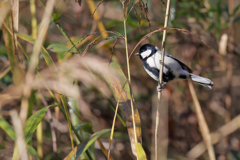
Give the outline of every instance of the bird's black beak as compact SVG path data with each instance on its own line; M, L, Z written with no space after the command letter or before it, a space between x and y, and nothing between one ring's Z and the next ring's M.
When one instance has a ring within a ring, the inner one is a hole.
M135 55L137 55L135 56L139 55L139 53L138 51Z

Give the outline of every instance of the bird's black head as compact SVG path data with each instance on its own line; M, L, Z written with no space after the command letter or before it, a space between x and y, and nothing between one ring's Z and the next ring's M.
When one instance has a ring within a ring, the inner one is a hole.
M141 60L146 60L146 59L154 54L155 54L158 49L157 47L150 44L146 44L142 46L141 47L138 53L134 54L136 55L139 55Z

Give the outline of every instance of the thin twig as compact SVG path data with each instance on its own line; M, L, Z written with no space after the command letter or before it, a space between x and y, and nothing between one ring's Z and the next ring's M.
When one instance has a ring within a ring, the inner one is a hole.
M133 4L131 8L127 14L129 15L130 13L139 2L135 2L137 3Z
M161 101L162 93L163 92L158 92L157 107L156 117L155 136L155 159L157 160L158 158L157 149L158 151L157 147L158 141L157 137L159 122L159 110ZM162 48L162 53L160 63L159 81L158 87L161 88L162 88L162 81L163 83L162 79L163 73L164 59L165 51L166 35L167 31L165 30L163 31ZM167 3L167 5L165 17L164 28L168 27L168 23L169 15L171 0L168 0Z
M126 18L124 18L124 27L125 41L126 55L127 60L126 58L127 62L128 76L129 83L131 84L130 68L129 64L128 53L128 51L127 39L126 24Z
M101 3L100 1L92 14L92 18L94 14L98 8L103 2L105 0L101 0Z
M83 58L88 51L90 49L95 45L100 42L104 40L106 40L113 39L117 37L108 37L103 39L103 40L97 41L101 36L102 38L102 35L96 38L91 42L88 44L86 48L82 54L82 56Z
M142 10L144 13L144 15L148 22L150 30L152 30L151 27L151 23L148 17L148 9L147 2L145 5L144 2L140 1L139 6Z
M11 66L9 66L1 73L0 74L0 80L11 70Z
M109 62L109 66L112 61L112 57L114 53L114 49L118 41L119 38L120 40L120 36L118 36L114 42L112 48L111 54Z
M109 31L103 31L99 32L94 32L86 35L80 40L69 49L64 55L64 57L75 47L81 42L86 39L86 38L94 35L99 33L102 34L100 33L105 32L111 34L118 35L116 36L120 37L124 39L124 36L117 32ZM102 36L97 37L99 38Z
M53 148L53 150L56 154L57 150L57 141L55 129L55 126L53 122L53 118L52 114L50 110L50 108L48 108L47 113L47 117L48 115L51 130L52 138ZM49 106L47 102L43 96L42 94L38 94L38 95L45 107Z
M142 38L137 44L138 45L135 45L134 49L132 51L129 56L129 60L130 58L131 57L133 53L136 49L141 43L143 41L147 38L153 35L154 33L164 31L162 30L166 30L169 28L165 27L164 28L160 28L149 33Z
M110 150L112 142L113 135L114 131L115 121L116 121L116 117L118 110L119 104L119 100L118 100L116 108L114 117L112 126L110 138L109 143L109 149L107 159L109 160L110 154Z

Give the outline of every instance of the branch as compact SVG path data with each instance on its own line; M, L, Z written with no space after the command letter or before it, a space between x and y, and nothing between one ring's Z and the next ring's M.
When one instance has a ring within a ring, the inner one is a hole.
M162 94L161 90L159 93L158 91L157 108L155 130L155 158L156 160L158 159L157 152L158 154L157 146L158 138L157 140L159 121L159 111L161 100ZM158 86L161 88L162 88L162 81L163 83L162 79L163 71L164 59L165 51L166 35L167 31L165 30L163 31L162 48L162 52L161 59L159 63L160 63L159 82ZM171 0L168 0L167 3L165 18L164 27L165 28L169 27L168 26L169 13L170 9ZM161 157L164 159L166 159L166 157ZM165 155L160 155L163 156Z

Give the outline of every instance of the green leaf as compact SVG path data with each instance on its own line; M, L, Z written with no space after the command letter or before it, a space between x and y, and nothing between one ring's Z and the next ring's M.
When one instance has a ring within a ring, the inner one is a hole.
M137 19L133 19L130 17L129 17L126 23L128 23L126 24L134 28L138 28L139 27L139 23ZM146 22L146 21L145 20L145 22Z
M91 134L91 137L83 142L79 145L74 148L75 149L71 151L65 158L65 160L70 160L76 153L75 159L76 159L90 147L97 139L106 133L111 131L111 129L106 129L102 130L93 134L92 136Z
M117 129L121 130L122 129L120 128L125 129L127 128L125 127L118 128L120 127L114 129L113 138L116 139L129 140L129 135L126 133L116 132ZM109 139L109 138L111 135L111 133L108 133L104 134L101 138L105 139Z
M51 105L40 110L35 113L27 120L25 124L24 130L25 140L27 144L32 137L33 132L35 131L39 123L41 122L49 107L55 107L60 105L58 104L54 104L56 105Z
M233 24L239 21L240 20L240 16L238 16L234 18L233 23Z
M0 117L0 128L2 128L14 141L16 137L15 132L11 126L12 125L8 125L10 124L1 116Z
M0 143L0 149L5 149L5 148L4 144Z
M52 17L54 22L54 23L58 23L60 19L61 15L61 13L54 13Z
M64 145L62 146L57 148L57 152L49 152L47 155L46 154L42 160L51 160L59 156L60 153L62 153L62 151L69 147L68 145Z
M42 46L41 51L42 54L48 66L49 66L53 65L56 69L54 62L49 54L46 49ZM18 33L17 36L22 39L30 43L35 44L36 42L32 37L23 33Z
M111 129L106 129L102 130L98 132L97 132L90 137L90 139L85 141L78 146L76 147L78 148L77 151L75 159L76 159L90 147L91 145L92 144L100 137L106 133L111 131Z
M135 2L135 0L130 0L127 12L128 15L132 7Z
M121 20L113 20L109 21L106 25L106 27L112 27L112 25L123 24L123 21Z
M136 146L138 159L141 160L147 160L145 151L143 149L141 143L138 142L135 144Z
M67 47L67 45L63 43L54 43L50 44L47 48L49 50L53 52L67 52L71 49L72 50L69 52L77 52L77 50L75 48Z
M240 152L236 150L230 149L228 149L234 158L232 159L236 160L240 160Z
M27 117L29 118L32 114L33 107L35 100L35 95L36 91L33 91L32 90L31 95L29 99L29 104L28 113Z
M31 145L27 145L26 148L27 148L27 152L31 155L35 157L38 157L38 153L37 152Z
M7 57L7 52L6 48L3 43L0 45L0 55L6 55Z
M229 16L234 16L240 8L240 3L235 7L233 13Z
M89 133L92 134L93 133L92 128L92 127L91 123L87 122L89 123L82 123L76 126L75 127L76 131L79 131L82 127L82 131L83 129L84 131Z

